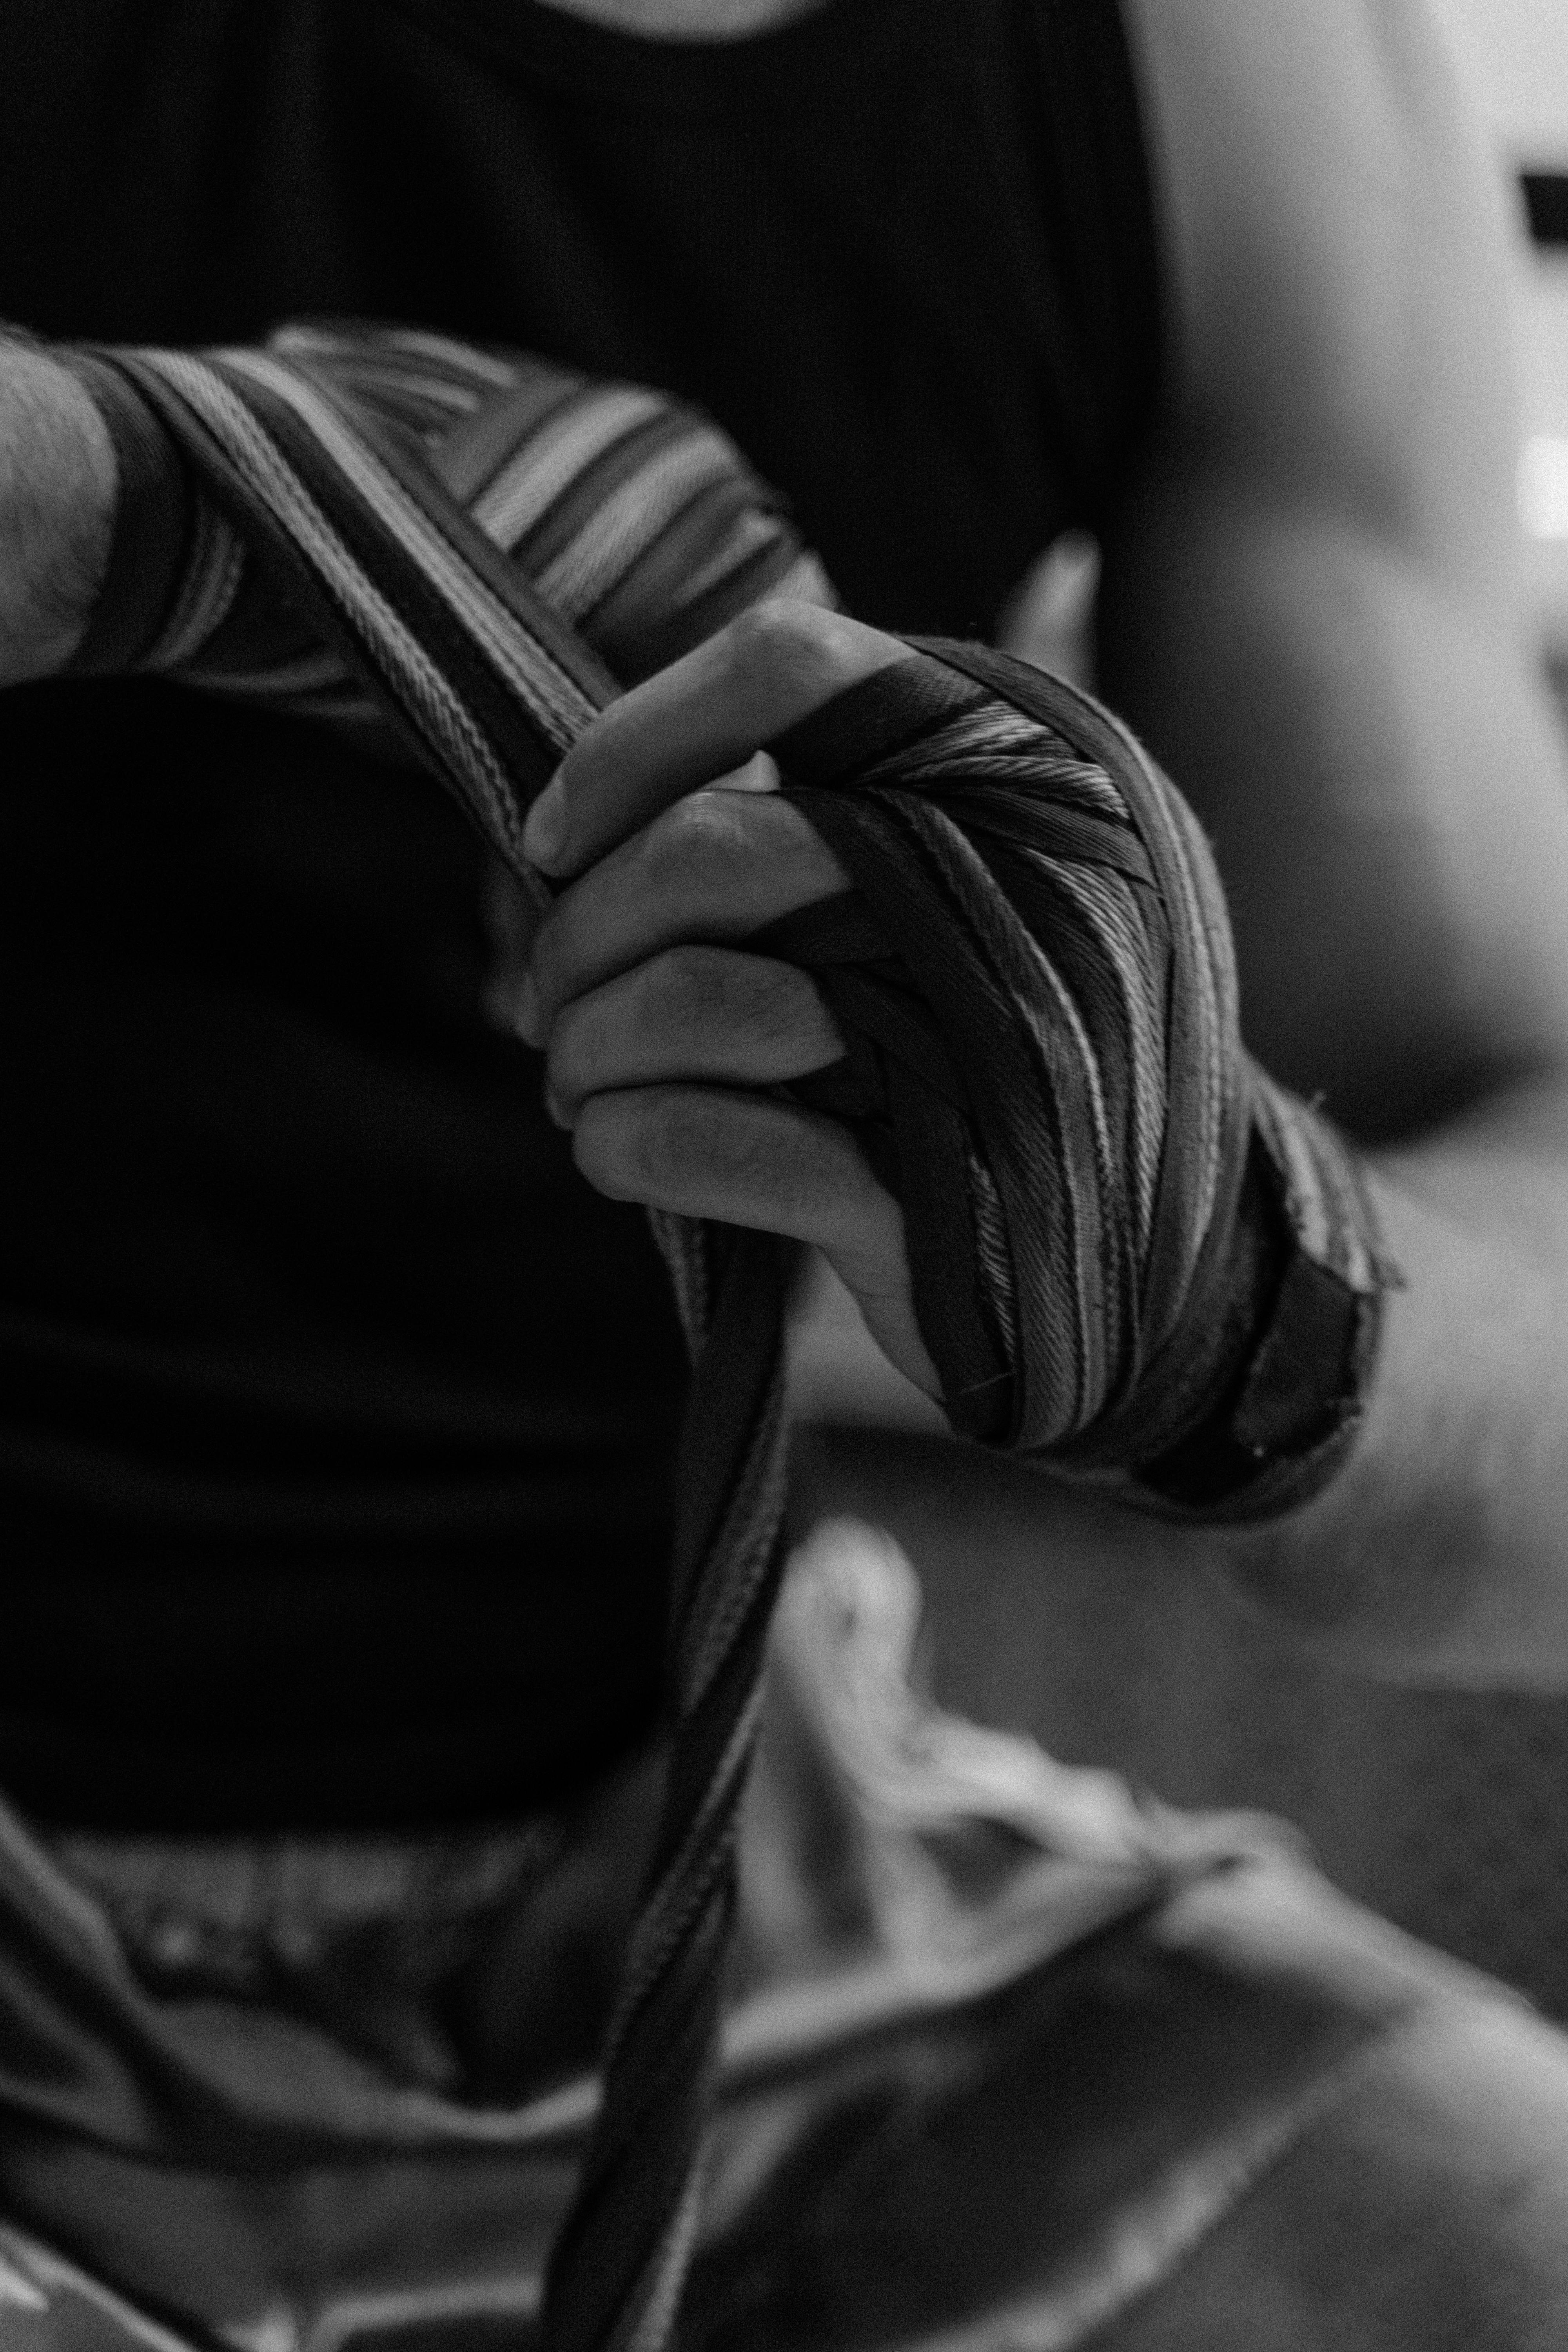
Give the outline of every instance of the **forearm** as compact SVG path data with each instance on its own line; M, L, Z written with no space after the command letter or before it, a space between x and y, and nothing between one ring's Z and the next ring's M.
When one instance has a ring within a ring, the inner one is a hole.
M1243 1033L1270 1074L1326 1108L1362 1144L1388 1248L1406 1283L1387 1299L1382 1351L1356 1447L1323 1496L1291 1517L1250 1531L1193 1537L1192 1556L1221 1563L1252 1597L1358 1666L1406 1678L1568 1685L1568 979L1561 895L1568 862L1568 783L1554 723L1501 600L1457 591L1373 533L1285 512L1184 501L1124 555L1110 600L1109 688L1194 803L1217 840L1241 963Z
M81 638L108 560L116 496L115 463L109 436L87 392L44 351L0 329L0 687L50 674L68 660Z
M1382 1349L1360 1438L1338 1477L1314 1503L1278 1522L1215 1538L1212 1557L1250 1596L1354 1666L1410 1680L1568 1688L1568 1086L1501 1097L1438 1137L1375 1158L1372 1173L1385 1238L1405 1283L1386 1300Z

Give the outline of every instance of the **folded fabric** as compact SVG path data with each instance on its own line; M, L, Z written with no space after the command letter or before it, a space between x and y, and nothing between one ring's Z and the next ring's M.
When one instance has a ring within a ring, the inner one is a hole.
M487 1970L505 1983L532 1973L524 1947L554 1944L608 1982L621 1925L601 1890L630 1877L647 1817L637 1802L583 1819L433 1840L155 1841L41 1834L0 1813L0 2210L82 2267L95 2290L208 2339L301 2351L447 2321L456 2337L489 2314L510 2330L539 2316L547 2253L593 2122L600 2085L538 2011L514 2021L471 1997ZM1023 2056L1043 2083L1070 2060L1052 2041L1103 1951L1133 1948L1152 1906L1241 1861L1287 1858L1289 1833L1249 1816L1181 1817L1138 1804L1110 1774L1063 1769L1030 1743L947 1717L910 1687L921 1608L913 1570L887 1537L843 1521L820 1528L793 1563L773 1644L760 1768L743 1815L740 1926L721 2026L717 2105L696 2236L699 2336L732 2305L780 2321L804 2176L876 2148L894 2119L960 2117L976 2096L994 2103ZM1108 2307L1229 2207L1246 2153L1289 2137L1304 2091L1371 2030L1329 2005L1278 2030L1220 2084L1171 2053L1184 2089L1158 2119L1134 2096L1111 2172L1014 2249L1042 2293ZM1071 2173L1075 2132L1041 2109L1039 2160ZM433 2081L426 2052L445 2041L455 2062ZM982 2315L990 2288L977 2273L962 2293Z

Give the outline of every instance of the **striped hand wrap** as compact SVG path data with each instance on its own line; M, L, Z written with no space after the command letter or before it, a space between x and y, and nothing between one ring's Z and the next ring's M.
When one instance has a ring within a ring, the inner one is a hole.
M846 1061L796 1091L850 1119L904 1208L919 1321L960 1428L1208 1511L1282 1507L1335 1463L1352 1432L1374 1338L1382 1278L1354 1168L1331 1129L1262 1078L1241 1052L1224 900L1205 842L1183 802L1107 713L1063 685L973 647L931 646L838 698L773 746L789 790L853 877L850 893L769 927L754 944L814 971L848 1043ZM78 669L147 668L399 741L443 781L523 884L522 816L561 755L617 689L669 660L763 595L832 596L780 509L710 424L654 395L418 332L291 327L261 350L73 353L116 438L122 495L109 575ZM663 1816L608 2039L599 2129L553 2263L545 2336L555 2352L650 2351L669 2340L695 2219L700 2132L732 1901L733 1838L781 1552L782 1254L770 1236L654 1217L696 1366L679 1470L668 1682L672 1757Z

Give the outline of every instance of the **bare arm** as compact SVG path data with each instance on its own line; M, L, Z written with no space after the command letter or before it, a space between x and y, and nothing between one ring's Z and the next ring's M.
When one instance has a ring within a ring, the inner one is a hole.
M1463 126L1417 0L1375 10L1355 0L1302 12L1279 0L1141 0L1133 11L1160 164L1173 299L1173 366L1163 432L1109 545L1101 648L1106 690L1163 760L1214 835L1235 922L1247 1042L1273 1074L1326 1106L1371 1150L1386 1235L1408 1286L1390 1305L1383 1365L1363 1438L1344 1474L1305 1512L1248 1537L1191 1539L1259 1596L1366 1666L1419 1677L1568 1685L1568 772L1516 599L1506 290L1510 268L1500 198Z
M108 558L116 487L114 457L106 429L83 388L43 352L0 329L0 687L51 673L68 659L81 637Z

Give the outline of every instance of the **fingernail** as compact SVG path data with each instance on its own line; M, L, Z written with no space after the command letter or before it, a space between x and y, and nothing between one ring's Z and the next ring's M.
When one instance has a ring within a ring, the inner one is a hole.
M727 788L737 791L758 793L780 792L782 785L781 772L773 757L765 751L758 751L741 767L722 781Z
M540 1044L540 1007L537 989L531 970L523 975L514 1004L513 1023L519 1035L531 1046Z
M559 770L528 811L521 841L524 854L533 864L548 870L563 848L565 833L565 793Z

